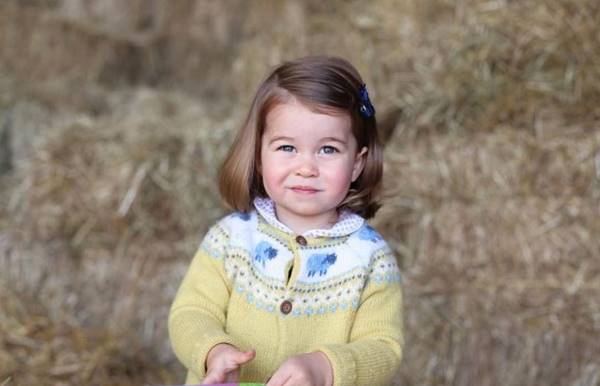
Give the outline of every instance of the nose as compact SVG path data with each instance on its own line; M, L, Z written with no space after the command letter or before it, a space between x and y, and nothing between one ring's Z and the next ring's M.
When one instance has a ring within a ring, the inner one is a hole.
M317 177L319 173L318 171L318 167L316 159L312 156L308 154L301 156L298 160L298 164L296 168L296 175L304 177Z

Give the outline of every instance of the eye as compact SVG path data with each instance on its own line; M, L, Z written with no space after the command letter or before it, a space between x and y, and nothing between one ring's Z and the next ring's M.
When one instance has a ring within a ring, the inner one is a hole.
M331 146L323 146L320 151L321 153L326 154L333 154L339 152L335 147Z
M293 145L282 145L277 148L278 152L280 150L286 152L293 152L295 150Z

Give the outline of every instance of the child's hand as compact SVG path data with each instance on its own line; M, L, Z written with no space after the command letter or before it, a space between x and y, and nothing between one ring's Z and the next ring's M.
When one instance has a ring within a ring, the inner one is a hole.
M327 356L323 353L318 351L310 353L294 356L289 358L277 369L265 386L332 386L333 380L333 370Z
M210 384L230 382L237 382L239 375L241 365L245 364L254 359L256 352L253 350L243 352L228 344L217 344L208 352L206 363L207 370L206 375L202 383L205 384Z

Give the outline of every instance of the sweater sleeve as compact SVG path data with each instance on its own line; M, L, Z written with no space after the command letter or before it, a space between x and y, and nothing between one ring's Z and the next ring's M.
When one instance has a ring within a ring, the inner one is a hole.
M333 386L352 386L359 385L382 386L391 384L392 379L398 369L402 356L403 341L402 302L402 294L400 282L400 275L396 261L390 250L386 248L379 256L375 255L372 264L372 269L360 300L351 332L349 343L324 345L316 349L325 353L331 362L333 370Z
M224 331L226 310L231 291L230 282L224 269L225 250L229 237L227 230L221 222L213 226L208 232L195 255L187 272L179 288L170 310L168 325L169 335L172 347L180 362L200 379L204 378L206 370L205 365L206 356L212 347L220 343L227 343L236 346L234 340Z

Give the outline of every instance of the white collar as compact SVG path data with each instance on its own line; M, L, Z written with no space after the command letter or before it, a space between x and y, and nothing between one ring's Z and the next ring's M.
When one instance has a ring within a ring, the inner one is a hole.
M328 229L315 229L309 230L303 233L303 236L310 237L339 237L346 236L357 231L364 224L365 220L360 216L348 210L342 210L337 221L334 226ZM277 219L275 212L275 206L273 201L269 198L258 197L254 199L254 205L258 213L271 225L287 233L294 234L294 232L288 227Z

